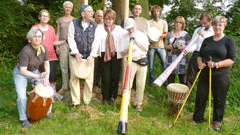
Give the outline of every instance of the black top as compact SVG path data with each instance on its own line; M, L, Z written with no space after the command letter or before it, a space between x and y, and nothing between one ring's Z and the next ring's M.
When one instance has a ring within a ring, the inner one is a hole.
M225 36L221 39L218 41L214 41L213 39L213 35L212 37L206 38L203 42L200 50L199 57L202 57L205 62L209 61L211 56L213 61L216 62L222 61L223 60L230 59L234 61L235 61L237 56L236 47L234 39L227 36ZM229 68L228 66L227 68Z

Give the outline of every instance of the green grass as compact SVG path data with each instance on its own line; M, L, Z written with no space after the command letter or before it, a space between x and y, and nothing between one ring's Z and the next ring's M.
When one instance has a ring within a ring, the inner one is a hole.
M33 124L33 127L25 130L18 121L18 114L16 101L17 97L13 80L12 72L13 68L17 62L17 59L8 58L0 63L1 70L0 79L0 134L8 135L17 134L70 134L90 135L94 134L101 135L108 135L117 134L118 123L119 121L120 103L118 103L113 106L105 106L95 100L92 100L89 106L82 105L77 109L71 110L68 103L63 101L58 101L53 105L52 114L55 118L54 120L47 119L43 119ZM235 135L240 134L240 120L239 93L240 83L239 78L234 76L232 79L231 86L228 93L227 101L224 118L224 123L220 132L214 131L212 126L208 132L208 122L195 125L189 125L188 123L192 118L194 107L196 88L193 92L192 101L186 104L183 110L183 117L179 118L177 122L173 128L170 127L176 117L169 117L168 112L170 107L170 103L167 99L167 91L165 87L150 87L148 82L147 82L145 91L154 96L156 98L148 97L147 103L143 105L143 112L138 112L133 107L129 107L128 118L128 134L135 135L143 134L158 135L164 134L169 135L173 134L178 135L207 134L207 135L222 134ZM161 71L161 66L159 61L156 57L156 77L160 75ZM207 120L208 116L208 108L206 108L205 117ZM57 87L59 90L61 81ZM32 87L28 87L29 92ZM61 76L59 72L59 77Z

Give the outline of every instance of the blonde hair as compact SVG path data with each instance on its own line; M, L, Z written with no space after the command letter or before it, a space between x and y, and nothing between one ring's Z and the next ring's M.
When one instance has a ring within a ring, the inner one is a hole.
M39 17L38 15L39 19L44 11L45 12L49 15L49 23L50 21L50 13L45 9L41 10L39 13Z
M109 9L105 11L104 16L104 20L106 17L107 16L110 18L114 20L115 23L116 16L116 12L114 10L110 9Z
M175 19L174 24L178 21L182 23L182 27L181 30L184 30L186 26L185 20L184 17L180 16L179 16ZM175 24L174 26L174 31L175 29Z
M227 19L223 16L220 15L216 16L213 20L212 24L214 25L220 22L221 23L223 23L226 28L227 24Z

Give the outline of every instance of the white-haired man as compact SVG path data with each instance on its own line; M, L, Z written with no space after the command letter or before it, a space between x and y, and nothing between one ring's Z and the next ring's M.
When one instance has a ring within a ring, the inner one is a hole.
M142 106L143 97L145 86L147 71L147 64L148 64L146 55L148 50L149 43L147 35L135 29L135 20L131 18L128 18L124 20L124 29L125 29L129 32L123 36L121 40L122 50L122 54L127 56L129 46L130 38L134 41L132 41L133 43L132 63L131 82L131 88L132 86L133 81L135 74L136 76L136 97L134 105L135 105L137 110L140 111L142 111L143 110L141 104Z

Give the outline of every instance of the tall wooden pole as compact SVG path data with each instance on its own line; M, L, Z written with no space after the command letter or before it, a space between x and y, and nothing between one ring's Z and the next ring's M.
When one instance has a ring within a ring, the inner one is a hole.
M88 5L88 0L82 0L82 5Z
M129 0L112 0L112 5L113 3L112 7L114 11L115 10L117 14L116 23L117 24L121 24L122 20L125 19L129 17Z

